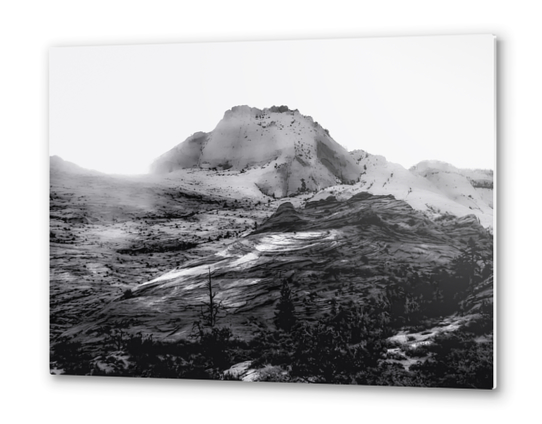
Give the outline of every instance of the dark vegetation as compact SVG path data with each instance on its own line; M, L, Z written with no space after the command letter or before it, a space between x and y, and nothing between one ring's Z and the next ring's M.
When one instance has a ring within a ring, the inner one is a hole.
M157 243L153 245L137 247L125 249L118 249L116 253L129 255L140 254L168 252L184 251L196 247L198 244L194 242L176 241L166 243Z
M469 179L470 182L472 186L476 188L480 188L493 189L493 181L491 180L479 180Z
M296 304L291 287L298 287L293 277L283 278L275 305L274 319L269 323L248 319L246 324L251 330L252 338L237 338L227 323L228 310L217 300L210 271L207 284L208 291L207 300L196 306L200 311L190 338L177 341L154 340L152 334L130 333L133 322L123 321L99 328L94 341L84 344L73 338L62 337L52 347L51 359L53 366L68 374L204 379L240 379L237 375L226 372L233 364L251 360L251 369L269 367L272 371L262 375L259 380L322 383L435 387L476 388L489 389L493 387L493 315L491 302L482 301L476 313L457 330L437 333L424 344L402 347L403 351L387 351L401 346L389 339L400 330L423 331L437 325L442 318L458 312L466 314L467 300L476 294L479 286L492 275L492 259L482 253L472 238L448 269L440 268L427 275L406 269L392 277L380 295L366 297L363 301L342 300L340 295L331 301L329 310L316 320L301 319L302 304ZM408 368L400 361L415 360ZM407 342L412 343L416 338L410 335Z

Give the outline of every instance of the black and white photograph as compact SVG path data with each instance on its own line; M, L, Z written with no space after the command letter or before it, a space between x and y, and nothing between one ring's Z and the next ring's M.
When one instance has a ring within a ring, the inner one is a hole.
M49 190L49 310L50 374L65 375L433 388L492 389L496 386L496 284L494 262L496 222L496 40L493 34L427 36L52 47L48 56Z

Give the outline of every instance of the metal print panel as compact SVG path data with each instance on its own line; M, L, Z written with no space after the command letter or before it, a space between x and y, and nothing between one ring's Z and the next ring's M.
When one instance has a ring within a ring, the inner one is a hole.
M50 52L50 364L51 374L489 389L494 388L494 290L495 38L490 35L454 36L53 48Z

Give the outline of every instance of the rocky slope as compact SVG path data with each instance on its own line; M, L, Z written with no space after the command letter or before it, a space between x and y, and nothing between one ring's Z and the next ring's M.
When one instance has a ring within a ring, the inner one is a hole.
M460 253L470 238L475 239L484 253L491 253L491 237L473 215L460 218L447 217L434 222L406 203L391 196L377 196L366 193L360 193L343 202L331 198L307 203L304 208L295 208L288 202L282 204L270 218L251 233L213 254L189 261L167 273L142 284L133 285L131 289L88 318L86 322L71 329L65 334L83 337L88 341L99 340L100 328L130 321L130 331L153 335L159 340L175 340L189 335L207 296L207 281L210 273L217 296L216 301L221 302L224 314L220 322L230 327L238 337L250 337L250 321L266 325L271 322L283 278L288 277L293 281L293 296L299 319L314 320L330 309L334 298L362 303L382 295L391 282L448 266Z
M234 239L248 233L274 211L280 201L263 202L264 196L256 190L253 196L236 186L233 176L212 179L217 184L200 185L205 172L195 174L187 172L182 180L147 175L131 177L107 175L85 169L53 156L50 171L50 316L52 340L67 329L81 322L86 314L93 313L134 285L153 279L185 261L207 256L221 250Z

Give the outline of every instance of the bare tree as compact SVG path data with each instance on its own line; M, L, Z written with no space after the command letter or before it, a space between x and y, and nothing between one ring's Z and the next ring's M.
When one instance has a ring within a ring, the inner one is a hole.
M216 324L220 314L223 312L224 308L222 305L222 301L216 301L215 298L218 293L213 291L211 274L210 267L208 273L208 280L207 284L208 294L208 300L203 303L202 308L200 312L200 321L197 321L196 324L200 330L205 327L212 329L214 328Z

